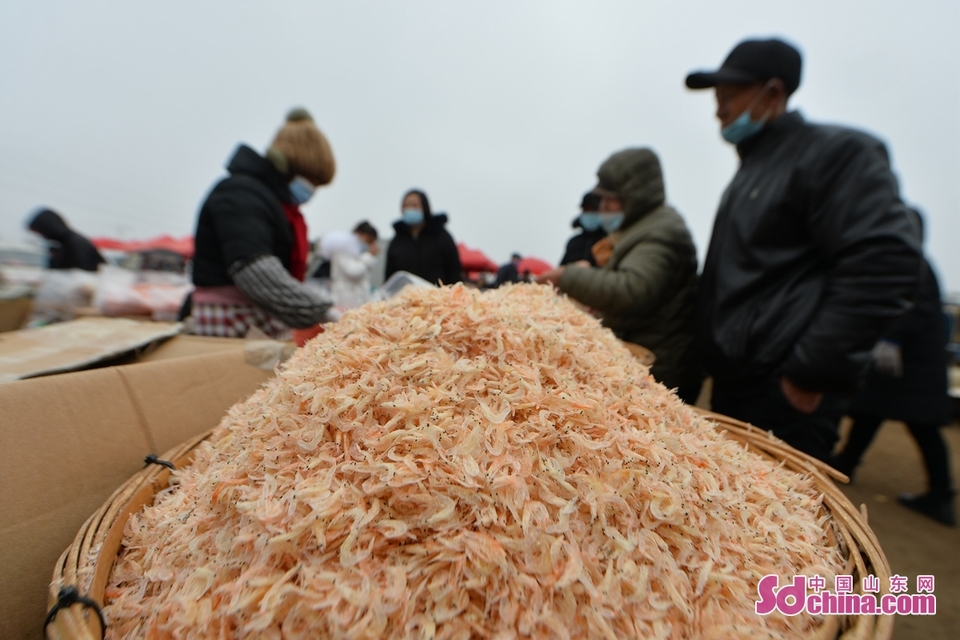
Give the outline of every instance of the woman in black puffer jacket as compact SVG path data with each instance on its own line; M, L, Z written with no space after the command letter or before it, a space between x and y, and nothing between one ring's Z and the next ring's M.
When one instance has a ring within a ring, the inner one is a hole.
M230 175L216 184L201 208L196 229L193 280L196 287L193 297L193 332L201 335L227 337L243 337L253 327L274 338L288 338L292 329L306 329L332 317L331 303L316 290L304 284L308 247L306 223L298 207L309 199L316 188L330 183L335 172L335 162L328 142L305 109L293 109L278 132L266 154L262 156L246 145L240 145L227 167Z
M402 219L394 223L395 237L390 243L387 255L385 278L398 271L406 271L437 285L453 284L462 280L462 270L458 251L455 242L445 227L448 218L446 214L432 214L426 194L419 190L410 190L404 196L401 206Z

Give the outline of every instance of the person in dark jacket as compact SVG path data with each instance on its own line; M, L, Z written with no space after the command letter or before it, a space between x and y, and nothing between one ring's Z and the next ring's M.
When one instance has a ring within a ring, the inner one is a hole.
M398 271L406 271L437 285L453 284L462 281L462 271L458 250L452 237L445 227L448 218L446 214L432 214L427 196L422 190L410 190L404 195L401 205L402 219L394 223L395 236L389 245L387 253L385 279Z
M559 267L541 275L536 281L553 283L562 292L594 310L621 340L638 344L652 351L657 358L650 370L656 379L676 391L682 400L691 403L696 400L701 380L693 343L693 317L697 280L697 257L692 238L681 215L666 203L661 167L657 157L651 149L635 148L614 153L597 169L598 185L593 191L601 196L600 216L611 243L612 254L601 269L584 261Z
M865 374L873 346L894 320L908 311L916 290L921 266L920 239L903 203L883 143L866 134L846 128L809 124L797 112L787 112L787 100L800 84L801 56L795 48L779 40L749 40L736 45L718 71L691 73L685 83L692 89L715 87L722 137L736 146L742 164L721 199L700 283L696 336L705 366L714 379L713 409L767 429L793 446L823 460L828 458L836 441L845 395L854 392Z
M924 458L929 484L928 492L920 496L901 495L900 502L945 524L956 525L948 450L940 432L940 426L950 423L950 404L947 388L946 348L948 340L946 320L943 312L939 286L933 268L926 262L914 308L899 320L874 348L873 363L864 388L851 403L849 414L854 421L845 448L831 462L835 468L851 477L884 420L898 420L906 423Z
M335 171L335 162L329 144L305 109L293 109L264 156L241 144L227 166L230 175L215 186L200 209L195 237L193 313L194 332L203 335L241 338L254 326L273 338L288 338L291 330L308 328L332 317L331 303L317 291L303 284L307 263L308 245L306 224L298 206L308 201L316 188L331 182Z
M69 269L79 269L89 271L96 271L99 265L106 262L94 245L85 237L70 228L59 214L49 209L44 209L35 215L28 224L28 229L40 235L50 242L48 268L62 270Z
M581 229L581 232L575 235L568 241L564 255L559 264L564 265L584 260L594 266L598 266L592 251L594 245L608 235L601 225L599 210L601 200L600 196L592 192L588 192L583 196L581 204L581 213L573 222L572 227Z
M503 265L498 269L494 283L492 288L497 288L506 283L516 283L524 281L524 277L519 272L518 267L523 257L517 253L512 253L510 262Z

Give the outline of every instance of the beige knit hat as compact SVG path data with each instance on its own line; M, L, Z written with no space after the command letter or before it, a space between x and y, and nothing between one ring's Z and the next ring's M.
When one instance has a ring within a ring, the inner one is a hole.
M335 175L336 163L329 143L323 133L317 127L308 111L302 108L295 108L288 113L285 123L278 131L266 155L282 174L301 175L317 186L329 184Z

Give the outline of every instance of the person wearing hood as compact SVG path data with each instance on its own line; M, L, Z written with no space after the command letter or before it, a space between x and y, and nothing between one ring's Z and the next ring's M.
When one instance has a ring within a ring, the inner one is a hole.
M601 199L599 195L589 191L582 198L580 215L574 219L572 226L581 230L568 241L564 255L559 264L564 265L574 263L584 259L593 266L598 266L592 250L595 244L607 236L606 231L602 228L599 211Z
M437 285L447 285L462 281L462 270L458 251L454 240L445 227L448 218L445 213L432 214L427 196L422 190L410 190L404 196L401 203L402 218L394 223L395 235L387 250L385 279L398 271L406 271Z
M40 235L49 242L49 268L62 270L71 269L79 269L87 271L97 271L98 265L105 263L105 260L90 240L70 228L59 214L49 209L43 209L34 216L28 224L28 229Z
M885 146L876 138L849 128L808 123L797 111L788 111L788 99L800 86L802 59L798 49L779 39L745 40L734 47L718 70L693 72L685 78L688 89L714 89L721 137L735 146L741 165L721 198L700 280L696 331L700 356L713 380L712 410L767 429L796 448L822 460L828 459L836 442L847 396L858 389L869 365L872 348L894 321L909 310L918 288L922 262L919 233L901 199Z
M216 184L201 207L196 228L193 279L196 288L193 297L193 332L202 335L242 338L254 326L272 338L289 338L290 329L306 329L326 320L336 319L336 310L318 291L304 284L308 252L307 227L299 206L308 201L316 189L331 182L335 172L335 162L329 143L305 109L291 110L264 157L242 143L226 166L230 175Z
M656 379L676 391L682 400L693 403L699 392L701 380L693 346L693 315L697 281L697 257L692 238L681 215L666 203L660 162L654 152L646 148L632 148L615 153L602 164L597 173L599 185L592 191L601 198L599 213L603 229L608 232L613 254L603 267L593 267L586 261L561 266L540 276L537 281L553 283L562 292L598 313L604 324L622 340L642 345L652 351L657 358L650 371Z

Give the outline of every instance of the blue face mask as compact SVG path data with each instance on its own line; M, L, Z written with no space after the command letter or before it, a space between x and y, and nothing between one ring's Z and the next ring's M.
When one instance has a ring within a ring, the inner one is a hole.
M409 226L416 226L420 224L424 221L424 215L423 211L416 209L404 209L402 213L402 220Z
M296 204L304 204L311 198L316 189L316 187L306 179L301 176L296 176L289 184L289 189L293 199Z
M591 232L595 231L601 227L601 218L599 213L595 212L582 212L579 217L579 225L587 232Z
M745 110L732 122L721 130L722 137L729 143L736 145L754 136L762 130L765 125L768 118L766 115L756 121L751 118L753 108L754 108L770 86L772 85L768 82L760 91Z
M750 116L750 109L746 109L737 119L721 129L721 135L729 143L736 145L754 136L762 130L765 125L767 119L766 115L757 121L752 120Z
M599 215L603 229L608 233L612 233L618 230L622 224L625 215L621 212L617 212L615 213L603 213Z

